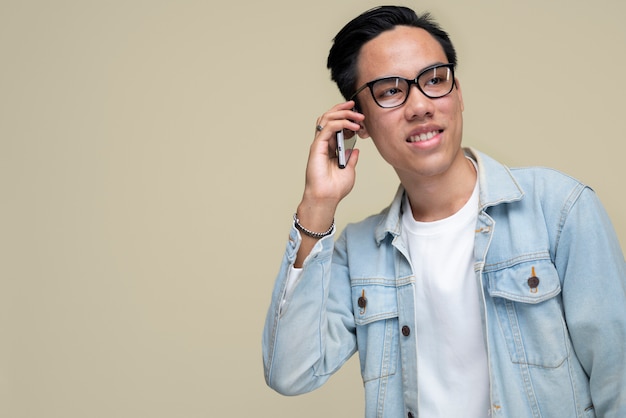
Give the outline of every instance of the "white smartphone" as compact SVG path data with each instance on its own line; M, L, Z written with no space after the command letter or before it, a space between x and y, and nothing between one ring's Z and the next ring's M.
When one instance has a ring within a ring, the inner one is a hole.
M347 130L337 131L336 134L338 165L342 169L346 167L353 149L355 145L357 136L356 132Z

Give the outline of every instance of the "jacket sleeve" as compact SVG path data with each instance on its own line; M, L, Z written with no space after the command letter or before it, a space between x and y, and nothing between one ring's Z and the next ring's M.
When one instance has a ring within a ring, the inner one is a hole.
M562 278L562 291L565 316L576 354L589 377L592 400L597 417L610 418L626 417L626 340L626 270L624 258L619 242L607 214L593 191L588 188L584 188L569 210L562 213L561 231L556 250L555 263Z
M301 240L299 232L292 228L280 270L275 283L270 306L266 318L262 341L265 379L268 385L279 393L290 395L306 393L319 387L356 352L356 339L347 264L338 261L346 258L340 255L345 252L345 242L343 233L337 243L333 243L334 234L319 240L303 264L302 271L288 295L285 294L290 269L293 265Z

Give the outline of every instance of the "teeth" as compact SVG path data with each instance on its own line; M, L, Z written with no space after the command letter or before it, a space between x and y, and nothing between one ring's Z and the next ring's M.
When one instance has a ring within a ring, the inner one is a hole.
M431 132L419 134L420 135L411 136L409 139L410 142L414 142L425 141L431 139L436 135L438 134L438 131L431 131Z

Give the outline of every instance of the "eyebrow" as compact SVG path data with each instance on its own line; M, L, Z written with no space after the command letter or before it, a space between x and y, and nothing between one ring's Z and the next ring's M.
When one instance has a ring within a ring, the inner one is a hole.
M408 78L410 79L414 79L419 75L425 71L433 67L440 65L447 65L452 63L443 62L439 61L428 65L417 71L417 72L413 78ZM393 75L382 76L378 77L366 82L367 83L383 79L394 78L399 78L408 79L403 76L395 74L391 74Z

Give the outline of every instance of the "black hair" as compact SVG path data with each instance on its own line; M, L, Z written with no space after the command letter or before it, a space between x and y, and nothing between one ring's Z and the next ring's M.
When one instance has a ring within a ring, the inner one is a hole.
M456 67L457 59L455 49L448 35L434 20L428 12L419 16L410 8L399 6L381 6L369 10L356 17L344 26L333 39L333 43L328 56L327 67L331 72L331 78L337 85L344 98L348 100L356 90L357 67L358 55L363 45L383 32L393 29L397 26L407 26L420 28L426 30L442 47L449 63Z

